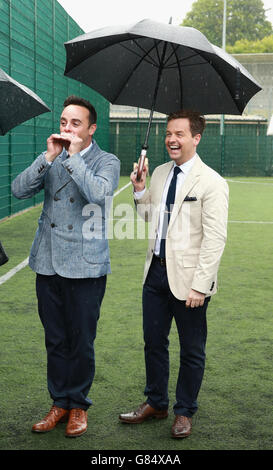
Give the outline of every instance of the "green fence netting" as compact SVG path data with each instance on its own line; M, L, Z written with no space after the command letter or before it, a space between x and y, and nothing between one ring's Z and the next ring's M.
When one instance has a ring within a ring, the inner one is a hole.
M31 199L20 201L11 196L10 185L15 176L30 164L46 147L46 140L49 135L59 130L59 119L64 99L71 94L76 94L90 100L94 105L98 113L98 129L94 137L104 149L109 150L109 103L99 95L86 86L64 76L66 56L64 45L65 42L83 33L83 31L65 11L56 0L0 0L0 67L13 78L31 89L41 97L52 111L37 117L15 128L5 136L0 136L0 219L22 210L42 201L43 197L42 193Z
M244 120L226 122L224 128L224 136L220 135L220 121L214 122L208 119L206 128L198 148L198 152L203 161L224 176L273 176L273 136L266 136L267 128L267 120L248 121ZM133 163L138 160L148 124L146 119L133 120L119 119L111 119L110 128L110 150L117 155L121 161L121 174L129 175L133 167ZM166 120L156 120L152 123L147 154L149 161L149 169L150 175L156 166L170 160L164 145L166 125Z
M138 159L147 128L147 119L111 119L109 124L109 103L94 91L82 84L64 76L66 56L63 43L83 33L81 29L56 0L0 0L0 67L11 76L37 93L46 103L51 108L52 112L41 115L15 128L5 136L0 136L0 220L42 201L43 197L42 193L31 199L25 200L17 200L10 193L11 182L17 174L29 165L45 148L47 136L59 130L59 119L64 99L71 94L76 94L88 99L94 104L98 112L98 129L94 137L103 148L116 154L121 161L121 175L129 175L134 164ZM205 162L224 176L273 176L273 136L266 136L267 124L266 119L247 121L226 121L224 137L220 136L219 122L208 121L206 129L198 148L198 153ZM151 128L148 153L150 175L156 166L169 160L164 144L166 119L155 119Z

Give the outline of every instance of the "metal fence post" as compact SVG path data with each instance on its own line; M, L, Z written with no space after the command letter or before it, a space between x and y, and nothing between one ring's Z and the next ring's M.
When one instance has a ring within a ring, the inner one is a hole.
M12 196L11 192L12 172L12 164L11 145L11 141L12 137L11 130L8 135L8 180L9 184L8 193L8 215L10 216L12 213ZM11 68L11 50L12 30L11 26L12 18L12 2L13 1L9 0L9 74L10 76L12 71Z
M225 136L224 131L221 135L220 133L221 152L221 167L220 165L221 171L221 175L223 176L225 172Z
M37 86L37 50L36 52L37 45L37 0L34 0L34 46L33 44L34 50L34 90L36 94ZM37 134L36 121L36 117L35 117L33 122L34 142L34 153L33 160L35 160L37 151ZM36 198L34 195L33 199L33 203L35 206L36 202Z

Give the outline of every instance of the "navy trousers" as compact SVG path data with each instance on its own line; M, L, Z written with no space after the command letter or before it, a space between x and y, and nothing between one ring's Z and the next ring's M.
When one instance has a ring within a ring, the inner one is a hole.
M106 277L82 279L69 279L56 275L48 276L37 274L36 281L36 287L39 315L45 331L45 341L47 353L47 380L49 393L55 405L65 409L80 408L87 410L93 402L87 397L93 381L95 370L95 363L94 342L96 335L97 322L100 314L100 308L106 285Z
M170 290L167 275L166 266L161 266L159 259L154 257L143 288L143 325L145 348L144 346L146 370L146 385L144 393L147 397L147 402L156 409L167 409L169 402L168 394L169 362L168 339L173 317L176 323L180 344L180 366L176 389L176 401L173 413L190 417L197 411L197 398L202 382L205 365L205 349L207 333L206 312L209 298L206 298L203 307L187 308L185 302L175 298Z

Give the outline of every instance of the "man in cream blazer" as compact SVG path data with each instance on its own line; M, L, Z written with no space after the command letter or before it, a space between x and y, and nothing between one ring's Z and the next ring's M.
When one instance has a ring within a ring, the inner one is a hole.
M206 318L206 311L209 300L217 291L217 273L226 241L228 209L228 184L219 174L202 162L196 151L205 127L205 120L198 112L182 111L169 115L165 143L171 160L155 169L152 175L149 189L145 188L146 180L146 170L145 166L141 180L137 181L135 171L131 175L138 213L150 223L149 232L149 243L144 272L143 301L143 324L145 347L146 379L145 393L147 400L135 411L119 415L119 419L126 423L140 423L151 417L163 418L168 416L168 382L169 372L168 337L173 317L175 318L180 341L180 367L176 390L176 402L174 406L175 419L172 428L172 435L175 439L189 436L192 429L192 417L197 410L197 397L201 386L205 364L205 348L207 331ZM174 200L170 205L170 195L173 191ZM169 215L169 222L165 220Z

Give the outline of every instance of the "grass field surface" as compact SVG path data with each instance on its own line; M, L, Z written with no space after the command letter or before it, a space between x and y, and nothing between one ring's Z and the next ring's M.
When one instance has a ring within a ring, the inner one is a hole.
M272 384L273 368L272 342L273 338L273 297L272 293L273 235L273 179L254 178L227 178L230 190L228 240L219 271L219 290L210 303L207 314L208 320L207 360L205 374L199 397L199 409L193 420L193 433L187 439L173 440L170 433L173 420L172 405L175 400L175 390L179 361L179 343L174 322L170 336L170 360L171 368L169 384L170 410L168 419L147 421L139 425L126 425L118 421L119 413L132 410L144 400L145 372L143 347L141 302L143 270L147 243L146 239L127 238L110 240L112 274L108 276L106 293L103 301L95 344L96 358L96 375L90 394L93 404L88 413L88 432L78 439L65 439L65 424L60 424L52 432L45 434L31 434L31 425L46 414L51 405L46 382L46 356L43 330L38 317L35 290L35 275L27 265L0 286L0 396L1 410L0 449L5 450L166 450L272 450L273 394ZM28 257L42 206L38 206L24 213L0 222L0 238L10 258L8 263L0 267L0 278ZM122 230L122 214L114 211L119 204L132 204L132 189L130 185L114 198L113 223L119 223ZM119 187L126 185L130 179L121 177Z

